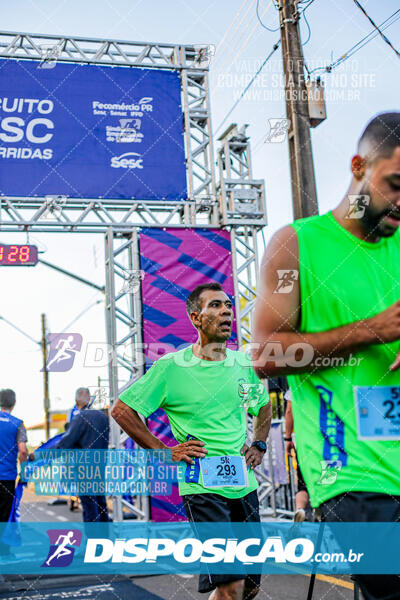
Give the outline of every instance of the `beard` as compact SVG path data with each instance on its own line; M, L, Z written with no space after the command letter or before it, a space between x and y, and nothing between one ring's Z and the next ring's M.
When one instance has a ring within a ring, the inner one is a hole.
M384 217L392 213L392 209L388 208L384 210L378 210L374 207L373 198L367 183L364 184L359 193L360 195L366 195L370 198L370 202L365 207L365 212L361 218L361 222L368 239L387 237L393 236L397 229L390 226L390 225L383 222Z

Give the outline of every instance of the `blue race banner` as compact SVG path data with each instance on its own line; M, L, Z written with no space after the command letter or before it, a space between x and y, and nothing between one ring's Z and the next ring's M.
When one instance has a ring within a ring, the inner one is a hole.
M0 193L11 196L65 195L77 198L135 199L154 200L184 200L186 196L186 176L180 79L178 72L137 68L58 63L51 64L52 68L43 68L43 63L10 59L0 60Z
M131 522L105 523L32 523L20 523L21 545L15 546L13 532L8 530L9 540L5 534L2 541L10 546L9 553L0 555L0 572L24 574L116 574L121 573L142 575L177 573L241 573L245 574L258 573L280 574L301 573L351 574L399 574L400 523L306 523L300 524L271 522L255 523L161 523ZM9 527L18 526L10 522Z

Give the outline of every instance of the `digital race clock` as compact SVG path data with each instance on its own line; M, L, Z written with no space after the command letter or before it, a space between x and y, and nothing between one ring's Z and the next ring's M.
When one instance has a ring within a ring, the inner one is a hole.
M38 250L36 246L32 245L8 245L0 244L0 266L35 266L38 261Z

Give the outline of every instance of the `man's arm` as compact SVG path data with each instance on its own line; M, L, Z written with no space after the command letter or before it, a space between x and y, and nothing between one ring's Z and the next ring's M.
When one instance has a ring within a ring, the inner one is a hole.
M277 293L279 281L278 270L293 270L299 272L299 257L297 235L292 226L285 226L274 235L264 255L261 267L260 282L254 314L253 341L253 365L260 378L280 376L325 368L312 362L318 357L345 357L360 350L368 345L386 343L400 339L400 301L373 317L330 330L316 333L300 333L297 329L300 323L301 313L301 303L299 278L294 281L292 290L288 293ZM302 367L295 364L302 358L303 354L310 358ZM400 353L391 367L392 371L400 367Z
M19 442L18 445L18 458L21 463L28 460L28 452L27 447L25 442Z
M253 441L266 441L270 428L272 416L272 406L269 400L268 403L260 408L258 415L253 420L254 427L253 428ZM244 445L241 450L241 454L244 454L246 461L246 465L253 469L261 463L265 453L252 446Z
M294 423L292 408L292 401L287 401L286 409L285 414L285 448L286 454L290 456L292 452L295 448L294 444L291 438L293 433Z
M80 414L77 414L71 421L68 428L67 432L63 435L61 439L58 443L56 447L58 449L72 449L78 447L77 444L82 435L84 428L84 424Z
M124 431L140 446L146 449L167 449L172 451L172 459L175 461L184 461L190 464L194 462L190 457L196 457L203 458L206 454L207 450L203 449L204 443L198 440L193 440L179 444L170 449L151 433L137 412L119 399L112 408L111 415Z
M27 434L26 429L22 421L19 426L17 431L16 440L18 447L18 458L20 462L26 461L28 457L28 452L26 444L27 442Z
M272 405L270 400L268 403L260 408L258 415L253 419L254 423L253 437L253 441L266 441L270 429L272 416Z

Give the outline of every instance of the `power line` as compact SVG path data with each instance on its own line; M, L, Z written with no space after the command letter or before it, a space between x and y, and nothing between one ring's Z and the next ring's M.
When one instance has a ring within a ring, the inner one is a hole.
M216 59L221 57L223 57L223 64L229 61L229 57L234 53L239 41L245 36L246 32L252 24L252 17L250 12L250 18L246 24L246 20L250 10L254 4L256 0L252 0L250 4L242 16L235 29L227 44L228 50L223 52L218 56L217 54ZM213 60L213 66L215 66L216 61L218 60ZM236 40L235 38L236 34L238 36ZM242 30L241 27L242 23L243 25ZM227 53L227 55L224 54Z
M324 67L317 67L311 70L312 71L307 70L309 74L313 73L317 71L322 71L331 72L333 68L335 68L348 59L352 56L373 39L379 34L374 30L372 30L342 55L337 59L328 65ZM396 17L400 12L400 8L383 21L378 27L382 30L386 29L400 19L400 15Z
M216 134L228 118L233 111L237 106L245 94L251 86L265 65L278 48L280 44L280 40L278 40L273 46L271 51L262 64L248 84L243 91L239 98L228 112L223 120L219 125L215 131L215 135Z
M358 0L353 0L354 2L367 18L382 38L390 47L395 53L399 58L400 56L400 52L394 47L390 41L382 32L379 26L377 26L370 16L368 14L366 11L359 2Z
M227 73L229 71L237 58L243 51L252 37L257 28L258 23L256 23L250 32L248 36L244 41L238 50L235 52L236 48L233 47L227 58L228 58L219 68L220 70L224 69ZM243 31L241 35L236 42L237 43L242 39L249 28L252 24L251 18L246 27ZM262 16L264 16L269 9L271 8L272 4L272 0L270 0L269 4L265 10ZM234 58L230 63L228 67L226 67L232 54L234 54Z
M83 310L61 331L61 333L65 333L69 328L89 310L94 306L98 304L103 302L103 300L96 300L96 301L92 303Z
M239 9L236 14L234 18L231 22L225 33L220 41L217 46L217 50L224 42L242 10L248 1L249 0L244 0L244 1ZM241 21L238 25L240 26ZM237 28L236 26L235 31Z
M261 0L257 0L256 13L259 23L262 27L271 32L275 32L279 30L280 29L279 25L278 27L274 29L270 28L263 23L259 14L259 1Z
M228 41L228 48L232 43L234 39L237 32L240 32L240 27L245 19L255 1L256 0L252 0L239 21ZM216 52L216 56L213 62L214 67L215 64L221 56L224 56L225 51L221 52L223 53L217 54ZM244 33L250 25L251 19L247 24L239 37L240 40L243 37ZM218 45L219 48L222 44L222 40ZM241 8L243 8L243 4ZM232 52L228 53L231 54Z

